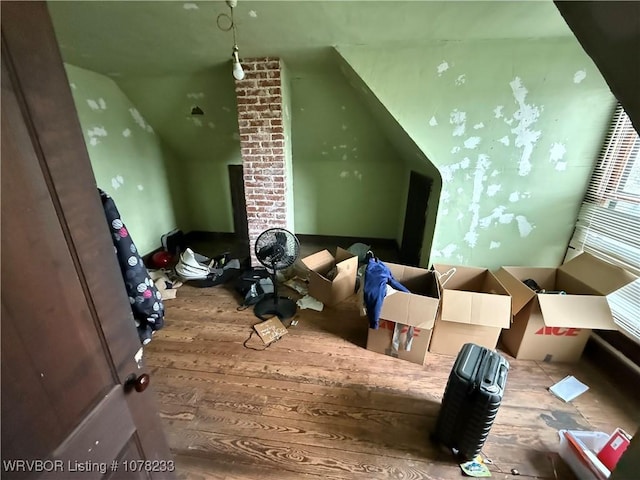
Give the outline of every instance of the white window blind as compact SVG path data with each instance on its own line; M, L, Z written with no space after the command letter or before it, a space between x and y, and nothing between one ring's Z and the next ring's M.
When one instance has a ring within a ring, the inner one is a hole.
M587 252L640 276L640 140L623 108L618 106L580 210L574 234L570 244L571 248ZM607 297L615 320L623 331L640 343L640 279L632 283Z

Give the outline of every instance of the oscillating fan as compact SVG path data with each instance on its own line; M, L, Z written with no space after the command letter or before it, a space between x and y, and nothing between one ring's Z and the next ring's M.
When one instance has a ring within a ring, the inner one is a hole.
M293 317L297 311L296 303L288 297L278 296L276 272L287 268L293 265L299 254L300 247L299 242L295 235L283 228L271 228L261 233L256 240L255 249L256 258L264 265L272 276L274 289L273 293L267 295L254 306L254 312L257 317L265 320L264 315L275 315L281 320Z

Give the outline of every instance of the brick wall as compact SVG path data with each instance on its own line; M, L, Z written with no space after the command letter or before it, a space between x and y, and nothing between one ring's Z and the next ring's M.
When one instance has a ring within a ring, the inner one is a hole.
M243 163L245 194L252 265L259 265L254 254L254 244L257 237L264 230L275 227L287 228L287 219L285 151L285 139L282 114L283 108L281 84L281 68L279 58L265 58L243 59L242 64L246 78L236 82L236 91L240 140Z

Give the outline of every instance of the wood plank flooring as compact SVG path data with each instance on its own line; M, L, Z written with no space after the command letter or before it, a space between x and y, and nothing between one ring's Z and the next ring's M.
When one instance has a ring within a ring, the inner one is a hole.
M285 479L423 479L446 480L463 476L450 454L429 441L454 357L429 354L424 367L365 350L368 323L359 316L354 297L325 312L302 310L287 335L264 351L249 350L243 346L257 320L251 310L237 311L238 297L223 287L199 289L182 286L176 299L167 301L166 324L144 351L168 440L176 459L178 478L200 480ZM555 452L560 428L612 430L618 425L633 434L640 423L638 405L607 382L606 375L586 360L574 365L519 361L509 358L511 366L504 400L483 452L493 462L490 466L495 478L517 478L510 473L515 467L522 478L567 479L574 478ZM546 388L570 372L592 388L572 403L565 404L548 393ZM264 346L255 334L247 345L258 349Z

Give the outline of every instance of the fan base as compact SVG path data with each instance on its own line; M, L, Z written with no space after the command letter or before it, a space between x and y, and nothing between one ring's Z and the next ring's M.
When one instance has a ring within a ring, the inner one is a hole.
M296 314L297 306L295 302L289 298L282 296L274 297L273 295L266 296L254 305L254 312L256 316L262 320L266 320L272 316L276 316L281 320L292 318Z

